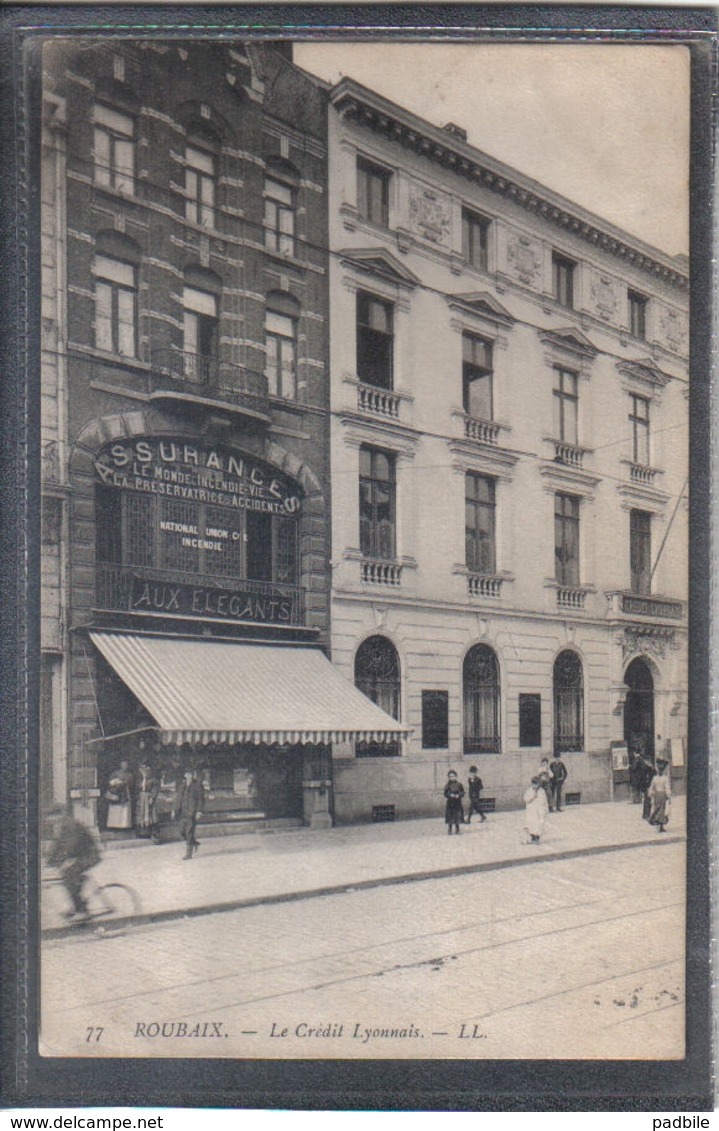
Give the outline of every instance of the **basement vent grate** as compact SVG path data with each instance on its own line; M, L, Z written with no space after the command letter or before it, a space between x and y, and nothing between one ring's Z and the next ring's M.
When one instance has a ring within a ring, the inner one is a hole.
M385 822L391 822L395 820L395 804L389 804L387 805L376 805L372 806L372 822L378 823Z
M567 792L565 795L565 806L575 805L579 805L581 802L581 792Z

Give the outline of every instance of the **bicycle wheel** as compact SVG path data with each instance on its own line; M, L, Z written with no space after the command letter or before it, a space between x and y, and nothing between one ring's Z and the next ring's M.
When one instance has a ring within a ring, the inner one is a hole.
M131 918L141 912L141 906L137 893L130 887L121 883L108 883L97 888L96 896L103 916L112 919L120 919Z

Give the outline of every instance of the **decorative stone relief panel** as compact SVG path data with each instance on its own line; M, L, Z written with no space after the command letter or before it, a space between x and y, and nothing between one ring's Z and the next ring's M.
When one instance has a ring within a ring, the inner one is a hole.
M521 233L510 231L501 233L499 244L499 270L538 291L542 291L543 251L541 243Z
M624 321L619 316L621 299L620 294L620 283L616 278L603 272L592 271L590 278L589 293L589 308L591 312L601 319L608 322Z
M448 249L451 241L451 199L447 193L410 181L408 207L409 227L414 234L425 240Z
M688 330L687 317L685 313L674 308L662 305L659 309L658 324L658 338L659 342L674 353L679 354L686 354L688 347Z

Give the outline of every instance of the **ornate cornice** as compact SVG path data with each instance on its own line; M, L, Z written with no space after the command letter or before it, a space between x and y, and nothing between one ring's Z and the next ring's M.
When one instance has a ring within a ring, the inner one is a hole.
M633 266L684 290L688 290L688 276L671 257L630 236L563 197L474 148L453 134L429 123L350 79L343 79L330 91L330 102L344 119L368 128L491 191L507 197L524 209Z

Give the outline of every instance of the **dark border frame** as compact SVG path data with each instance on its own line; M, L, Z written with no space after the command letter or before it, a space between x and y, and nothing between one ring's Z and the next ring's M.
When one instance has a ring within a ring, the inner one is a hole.
M551 1111L571 1110L706 1111L713 1110L710 876L710 685L709 681L711 481L712 156L715 128L712 103L717 94L717 13L713 8L593 7L514 5L259 5L232 6L16 5L0 10L0 95L7 111L0 116L2 210L0 214L0 363L0 565L2 584L0 607L0 748L3 766L0 799L3 989L0 1101L7 1107L163 1106L171 1096L176 1106L313 1109ZM39 320L39 130L39 82L35 67L26 65L26 44L38 35L214 36L223 31L243 36L300 38L497 39L686 44L691 50L691 213L690 592L689 803L687 912L687 1058L682 1061L261 1061L44 1059L37 1056L37 821L34 802L38 774L39 552L39 349L34 329Z

